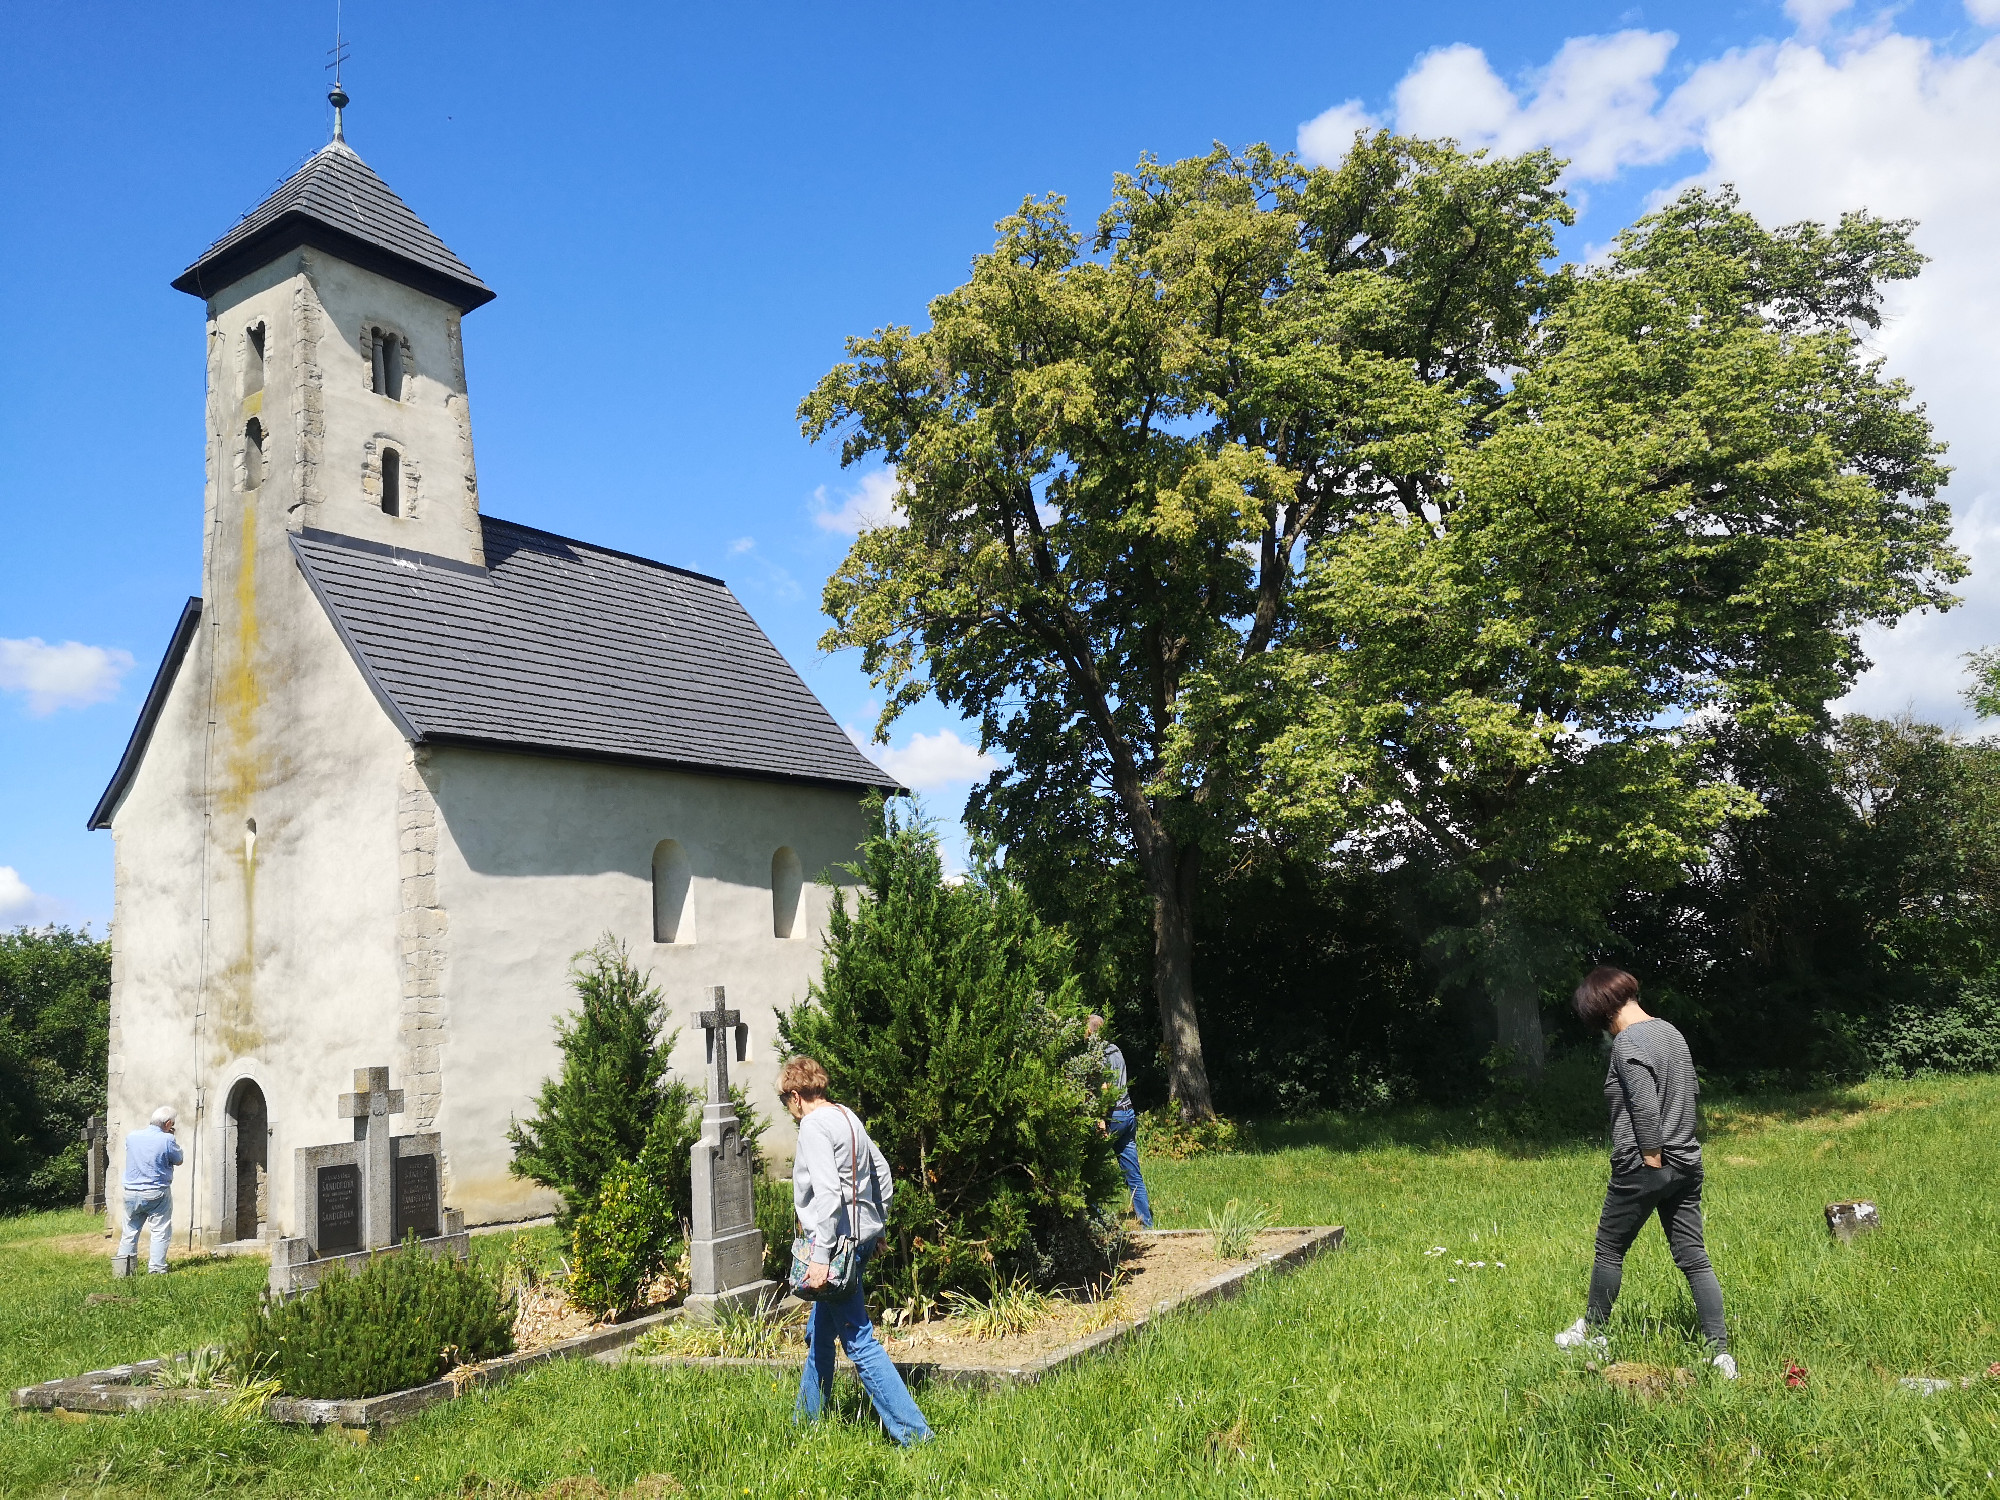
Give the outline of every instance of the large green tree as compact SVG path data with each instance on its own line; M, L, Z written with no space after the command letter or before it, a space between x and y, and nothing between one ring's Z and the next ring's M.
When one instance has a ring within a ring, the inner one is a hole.
M1274 652L1192 683L1178 786L1200 787L1227 754L1260 822L1348 859L1419 866L1455 913L1440 940L1495 1004L1498 1040L1525 1069L1540 1066L1542 992L1604 935L1604 912L1623 890L1670 886L1705 859L1718 828L1759 806L1705 751L1718 729L1807 739L1825 729L1827 707L1865 666L1858 629L1952 601L1945 588L1965 572L1937 491L1947 475L1923 411L1865 348L1885 283L1917 273L1909 226L1853 213L1836 225L1765 229L1726 191L1691 190L1624 233L1602 264L1566 274L1561 294L1518 344L1493 399L1426 406L1424 440L1394 455L1393 488L1313 540L1290 632Z
M1520 364L1565 276L1549 274L1554 227L1570 218L1546 152L1500 161L1384 134L1360 140L1338 170L1309 170L1262 147L1140 167L1120 177L1092 242L1070 227L1060 198L1025 201L964 284L930 303L928 329L892 326L860 339L799 409L808 435L842 434L844 463L878 453L898 474L900 517L862 534L826 589L827 648L858 647L887 699L878 732L927 693L978 718L983 744L1007 757L967 810L1030 874L1119 858L1136 865L1150 918L1152 979L1174 1103L1191 1118L1212 1114L1192 970L1192 921L1203 857L1237 835L1247 805L1236 759L1209 741L1219 722L1184 723L1189 683L1234 674L1286 640L1301 557L1360 513L1421 504L1417 486L1506 402L1496 371ZM1179 743L1178 775L1167 776L1169 741Z
M81 1129L88 1115L105 1112L111 944L84 931L51 926L0 933L0 1213L76 1203L85 1191L86 1171Z

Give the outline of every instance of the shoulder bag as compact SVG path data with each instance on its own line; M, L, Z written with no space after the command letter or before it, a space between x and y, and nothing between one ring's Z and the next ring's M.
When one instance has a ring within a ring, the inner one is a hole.
M828 1259L826 1280L818 1286L808 1285L806 1280L812 1261L813 1244L809 1235L796 1235L792 1247L792 1264L789 1278L792 1292L804 1301L838 1300L852 1293L857 1286L860 1266L859 1245L851 1231L858 1225L859 1153L853 1113L844 1106L839 1106L847 1117L850 1128L853 1188L849 1218L849 1233L837 1237Z

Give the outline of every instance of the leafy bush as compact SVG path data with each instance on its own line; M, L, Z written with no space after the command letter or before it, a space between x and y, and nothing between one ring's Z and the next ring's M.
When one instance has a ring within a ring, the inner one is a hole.
M673 1224L656 1185L638 1165L621 1163L613 1168L602 1184L598 1200L573 1220L571 1270L568 1285L569 1296L578 1305L600 1315L617 1313L633 1305L640 1288L665 1264L671 1242L663 1227Z
M1190 1123L1169 1107L1143 1112L1139 1118L1139 1142L1145 1154L1180 1160L1213 1153L1232 1153L1250 1149L1250 1134L1236 1122L1222 1117Z
M85 1192L85 1158L80 1133L88 1114L105 1112L111 945L82 931L52 926L0 934L0 1213L74 1205Z
M1260 1205L1245 1205L1239 1200L1232 1198L1226 1202L1220 1215L1210 1210L1206 1216L1206 1227L1210 1236L1213 1253L1218 1260L1232 1261L1247 1257L1256 1239L1270 1224L1270 1212Z
M822 974L805 1003L781 1015L779 1030L789 1052L811 1054L827 1068L833 1097L857 1110L889 1161L897 1182L882 1278L913 1301L950 1286L988 1286L997 1277L1023 1276L1036 1285L1088 1281L1108 1265L1118 1237L1104 1206L1123 1191L1109 1145L1097 1128L1099 1100L1078 1065L1088 1060L1070 948L1064 936L1035 919L1020 889L984 862L960 885L945 881L934 831L916 818L899 818L878 801L873 829L851 869L865 888L853 912L836 892Z
M764 1236L764 1274L766 1278L782 1282L789 1276L791 1267L791 1243L797 1231L792 1184L789 1178L780 1179L772 1178L760 1172L755 1178L755 1214L757 1226Z
M250 1315L232 1354L233 1364L248 1377L276 1379L287 1394L310 1398L363 1398L424 1384L454 1365L496 1357L512 1351L512 1298L502 1293L498 1275L474 1263L417 1251L413 1234L398 1253L376 1255L354 1276L335 1265L317 1287L288 1302L266 1296Z

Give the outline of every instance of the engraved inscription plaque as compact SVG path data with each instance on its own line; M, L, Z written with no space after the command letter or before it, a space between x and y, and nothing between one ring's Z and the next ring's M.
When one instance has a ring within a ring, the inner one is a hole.
M316 1173L316 1201L317 1241L313 1250L320 1256L361 1249L360 1168L356 1163L319 1167Z
M718 1234L754 1224L754 1191L751 1185L749 1153L734 1129L725 1132L715 1157L713 1185L715 1230Z
M432 1238L439 1235L440 1200L436 1157L428 1154L395 1157L393 1164L393 1235L398 1242L413 1229L420 1238Z

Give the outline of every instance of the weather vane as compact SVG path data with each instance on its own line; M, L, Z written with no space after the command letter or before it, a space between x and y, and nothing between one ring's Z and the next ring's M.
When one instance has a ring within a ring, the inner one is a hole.
M342 35L340 0L336 0L336 44L329 52L330 61L325 66L336 74L333 85L327 97L334 108L333 140L344 143L343 110L350 100L341 83L342 66L347 58L347 46Z

